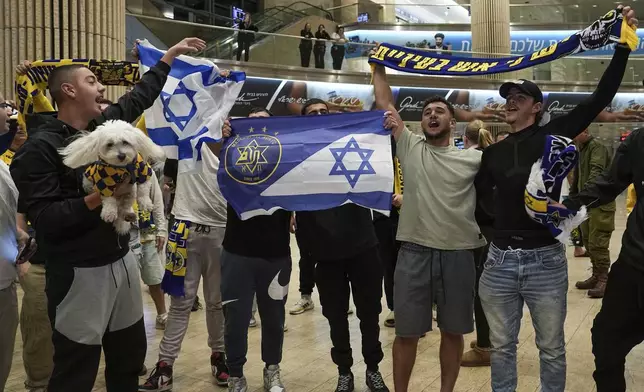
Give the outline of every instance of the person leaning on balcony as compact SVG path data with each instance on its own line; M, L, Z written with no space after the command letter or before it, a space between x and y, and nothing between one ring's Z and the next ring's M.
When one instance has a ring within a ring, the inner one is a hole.
M345 44L347 40L344 34L344 28L337 26L335 32L331 36L334 43L331 49L331 53L333 60L333 70L341 70L342 64L345 54Z
M315 34L316 41L314 47L315 68L324 69L324 58L326 50L326 44L324 40L331 40L329 34L327 33L323 24L318 26L318 30Z
M301 57L301 66L309 68L311 54L313 45L311 38L314 38L314 35L311 30L311 23L306 23L300 34L302 38L300 42L299 48Z
M239 31L237 37L238 46L237 51L237 61L240 61L242 51L244 51L244 61L248 62L249 60L250 45L254 41L255 37L255 33L258 29L252 22L250 13L245 13L243 19L239 24Z

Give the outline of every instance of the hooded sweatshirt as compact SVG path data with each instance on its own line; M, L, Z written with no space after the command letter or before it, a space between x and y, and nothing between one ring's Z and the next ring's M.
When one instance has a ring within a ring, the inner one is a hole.
M87 195L82 186L82 177L85 168L72 169L64 165L63 160L58 151L68 145L79 131L50 114L34 114L27 117L28 140L17 153L11 165L11 174L20 193L18 205L19 212L26 213L35 230L38 246L49 266L62 265L73 267L92 267L110 264L125 256L129 250L129 234L119 236L111 223L104 222L100 217L101 207L90 211L83 198ZM123 120L132 123L158 98L171 67L160 61L156 66L149 70L131 92L121 97L117 103L107 108L103 115L88 125L89 130L108 120Z

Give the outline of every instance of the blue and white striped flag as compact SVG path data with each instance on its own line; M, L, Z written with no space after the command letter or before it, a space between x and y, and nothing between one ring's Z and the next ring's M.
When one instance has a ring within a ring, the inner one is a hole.
M199 170L201 166L201 150L203 143L219 141L222 137L221 133L222 125L242 88L246 76L244 72L231 71L227 78L221 75L218 67L212 61L181 55L173 61L172 68L161 94L151 107L145 111L145 120L148 134L155 143L163 147L168 158L179 159L179 173ZM138 44L141 73L145 72L159 61L164 53L145 40Z

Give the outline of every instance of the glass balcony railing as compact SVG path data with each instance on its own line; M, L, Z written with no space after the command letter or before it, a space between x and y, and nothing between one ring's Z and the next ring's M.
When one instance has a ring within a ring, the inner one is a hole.
M598 57L591 52L556 60L552 62L535 66L524 70L518 71L519 75L508 75L508 78L521 77L538 81L553 81L569 83L584 82L594 83L600 79L610 60L610 53ZM255 41L250 47L249 62L288 67L302 67L302 61L300 49L301 39L299 33L303 26L304 22L287 25L278 34L260 31L255 34ZM180 25L187 26L191 35L203 37L213 36L218 37L208 42L210 46L199 56L223 60L236 60L238 47L236 35L237 31L235 28L165 20L165 29L183 37L189 35L181 30ZM340 70L348 72L371 72L366 55L374 44L353 42L345 46L345 55L342 60ZM644 58L632 55L622 82L641 86L644 79ZM325 45L324 54L324 69L333 70L332 42L328 41ZM454 55L496 58L500 55L452 50ZM309 68L314 69L316 65L314 53L309 54ZM334 29L334 23L328 21L326 30L331 33ZM149 16L133 15L145 19L152 19L156 22L159 18ZM395 70L388 70L392 74L397 74Z
M354 3L345 4L339 7L329 5L329 9L337 10L342 9L342 13L335 14L337 21L344 24L357 23L357 14L369 13L369 21L379 23L444 24L470 24L471 7L468 1L455 0L457 2L443 1L428 2L423 0L401 1L392 0L375 2L368 0L359 0ZM528 25L561 24L582 28L600 17L619 2L600 2L603 4L576 4L552 3L538 0L530 3L510 2L510 24L515 25Z

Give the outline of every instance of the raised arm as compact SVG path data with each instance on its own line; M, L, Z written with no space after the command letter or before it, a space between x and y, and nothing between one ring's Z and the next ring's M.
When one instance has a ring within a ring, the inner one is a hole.
M637 144L642 142L636 139L642 139L637 135L642 133L642 130L637 130L632 132L629 136L618 148L611 166L593 181L589 183L576 195L572 195L566 200L563 203L567 208L577 210L584 204L588 208L595 208L613 201L620 194L633 182L633 165L634 155L640 152L643 146Z
M579 104L568 114L551 121L547 128L552 129L552 133L570 138L574 138L587 128L592 122L612 101L620 86L626 67L630 52L630 49L625 44L617 44L614 55L592 95L587 98Z
M395 107L395 103L392 91L387 79L385 68L381 65L375 64L373 72L373 80L376 109L391 112L391 116L393 116L397 122L397 126L392 129L392 134L397 142L404 129L404 123Z
M145 110L151 107L160 94L165 84L173 62L175 58L181 55L205 49L205 42L198 38L186 38L166 51L158 63L142 76L140 81L136 84L131 92L121 97L117 103L109 106L97 121L99 124L106 120L122 120L128 122L133 122L142 115Z

